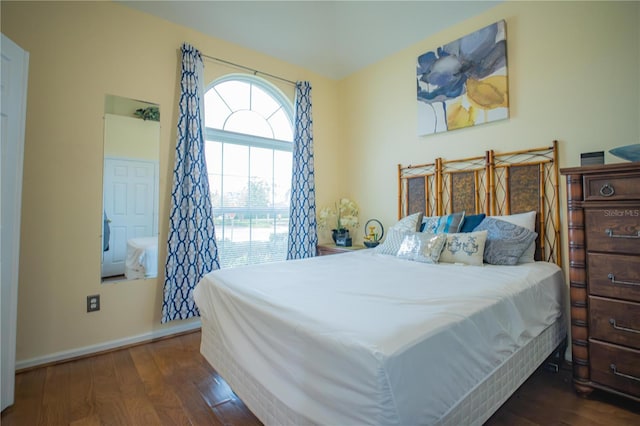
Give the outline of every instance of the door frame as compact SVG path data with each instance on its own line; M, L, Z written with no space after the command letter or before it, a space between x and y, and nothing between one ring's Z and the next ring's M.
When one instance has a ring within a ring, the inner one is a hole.
M29 53L23 49L3 34L1 34L1 56L3 80L11 76L11 81L2 81L5 91L2 95L1 126L8 126L0 131L2 137L0 155L1 194L0 199L0 273L1 280L1 310L2 314L1 336L0 379L1 383L0 404L2 410L14 403L16 342L18 299L18 284L23 171L25 132L28 74Z

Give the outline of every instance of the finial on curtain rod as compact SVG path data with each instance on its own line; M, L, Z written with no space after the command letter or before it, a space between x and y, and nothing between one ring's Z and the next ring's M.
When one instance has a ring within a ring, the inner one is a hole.
M202 57L211 60L242 69L252 72L255 76L259 74L273 78L295 86L296 82L271 74L260 71L243 65L238 64L225 60L207 55L201 53Z

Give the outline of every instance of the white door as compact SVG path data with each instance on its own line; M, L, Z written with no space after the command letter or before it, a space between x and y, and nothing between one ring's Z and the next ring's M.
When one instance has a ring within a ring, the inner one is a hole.
M1 411L14 403L15 366L18 281L22 181L26 108L27 79L29 54L2 34L1 39L1 58L0 137L1 141L0 162L1 189L0 206L0 252L1 306L1 363L0 367Z
M104 213L105 217L104 226L110 229L103 229L103 238L109 234L108 242L103 240L103 252L102 277L110 277L124 274L127 244L127 240L131 238L154 236L155 201L156 163L149 161L126 159L106 158L104 165Z

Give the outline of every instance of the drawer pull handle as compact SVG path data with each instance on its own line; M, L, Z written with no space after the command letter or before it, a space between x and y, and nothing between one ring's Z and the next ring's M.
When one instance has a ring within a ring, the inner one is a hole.
M638 381L640 382L640 378L630 375L618 372L615 364L611 364L610 367L614 375L620 376L625 378L633 380Z
M615 275L613 273L609 273L607 277L610 279L611 283L615 285L615 284L630 285L640 286L640 283L636 282L620 281L615 279Z
M640 330L636 330L631 328L623 327L616 324L616 320L613 318L611 318L610 317L609 322L614 329L627 332L633 333L640 334Z
M601 187L599 191L602 196L607 197L613 196L615 193L614 187L612 186L608 183L606 183Z
M636 239L640 238L640 231L636 231L638 232L634 235L632 234L626 235L615 235L612 229L605 229L605 232L609 238L619 238Z

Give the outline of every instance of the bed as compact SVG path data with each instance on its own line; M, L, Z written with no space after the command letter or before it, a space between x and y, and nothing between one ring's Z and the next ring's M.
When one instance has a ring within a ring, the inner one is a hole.
M454 261L434 263L410 260L375 249L322 257L215 271L205 276L193 293L202 317L202 354L264 424L482 424L565 339L564 302L565 285L560 264L557 198L557 145L551 147L501 154L490 151L483 156L452 161L438 159L433 163L398 167L398 224L424 211L429 219L446 217L460 211L489 216L517 216L521 212L533 212L536 239L532 246L536 261L509 266L483 264L471 264ZM447 244L459 234L448 233ZM378 247L390 247L386 241Z
M125 277L128 279L140 279L156 277L158 266L157 262L158 256L158 241L157 237L138 237L127 240L127 251L125 263Z

